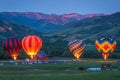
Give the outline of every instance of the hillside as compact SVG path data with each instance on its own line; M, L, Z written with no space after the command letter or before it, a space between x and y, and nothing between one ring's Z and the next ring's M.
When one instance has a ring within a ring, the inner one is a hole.
M0 38L3 39L10 38L11 37L15 37L22 38L27 35L31 35L29 34L33 35L31 34L35 35L39 35L40 37L41 33L35 31L25 26L12 23L5 21L0 21Z
M51 33L50 35L50 33L47 35L44 36L64 36L65 38L63 39L68 40L69 40L73 38L89 39L94 39L94 41L96 37L100 35L108 35L108 34L113 36L117 38L120 36L120 12L117 12L119 13L115 13L110 15L105 16L101 16L97 17L89 18L82 20L74 22L69 23L64 25L63 27L65 28L61 30L62 31Z

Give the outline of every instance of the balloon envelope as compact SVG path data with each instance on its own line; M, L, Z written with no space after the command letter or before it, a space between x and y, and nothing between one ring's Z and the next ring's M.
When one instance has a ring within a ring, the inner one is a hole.
M29 36L24 37L22 41L22 46L24 50L29 56L31 59L34 59L36 56L38 52L41 48L42 46L42 42L41 38L40 38L37 36L33 35L29 35Z
M69 49L77 59L80 58L80 57L82 54L85 47L85 42L82 40L80 40L76 39L78 40L73 40L68 43Z
M4 41L3 40L2 46L8 55L9 54L15 61L17 59L18 55L22 48L21 44L21 40L16 38L10 38L8 39Z
M49 59L47 55L44 51L41 51L36 55L38 61L39 60L48 60Z
M96 49L97 47L98 52L102 53L102 57L104 58L105 61L109 56L111 52L112 53L115 49L117 44L115 40L115 39L110 36L102 36L98 37L98 38L95 43Z

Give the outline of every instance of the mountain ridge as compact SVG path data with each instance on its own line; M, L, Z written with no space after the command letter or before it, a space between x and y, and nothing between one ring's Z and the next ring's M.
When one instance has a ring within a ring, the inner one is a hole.
M9 22L20 24L20 25L24 25L30 27L30 28L35 30L39 32L49 32L58 30L60 27L67 23L76 21L81 20L86 18L90 18L96 16L102 16L105 14L91 14L81 15L77 13L65 14L61 15L53 14L46 14L38 12L0 12L0 20L5 20Z

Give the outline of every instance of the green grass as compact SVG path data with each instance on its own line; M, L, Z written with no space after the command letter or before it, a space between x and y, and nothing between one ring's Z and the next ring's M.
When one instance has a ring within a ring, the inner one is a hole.
M120 72L106 71L108 72L76 72L78 73L74 72L73 73L65 72L54 72L56 73L50 72L48 71L44 73L45 72L35 71L28 71L30 72L23 71L15 72L11 71L10 73L9 71L10 74L7 73L9 72L4 73L3 72L1 76L0 74L0 80L29 80L27 79L32 80L66 80L64 79L71 80L106 80L104 79L109 80L119 80L120 78Z
M31 64L33 65L29 64L23 65L19 63L18 65L12 64L6 64L9 62L4 62L5 65L1 66L0 67L0 80L120 80L120 73L119 69L118 71L110 70L112 71L93 71L79 70L79 67L87 68L90 67L100 67L101 65L102 64L107 63L112 64L113 68L118 68L120 64L120 63L112 62L99 62L95 60L96 59L90 61L90 59L87 60L89 61L81 62L82 61L76 62L70 62L54 64L53 63L45 64Z

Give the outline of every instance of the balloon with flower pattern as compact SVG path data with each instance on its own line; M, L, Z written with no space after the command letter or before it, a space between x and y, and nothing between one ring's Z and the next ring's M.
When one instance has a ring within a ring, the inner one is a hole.
M110 52L111 54L116 48L117 43L116 43L115 39L111 36L102 36L98 37L98 38L95 43L96 49L97 47L98 52L103 53L101 54L104 59L104 60L108 60L106 59L110 56Z
M77 40L73 40L68 43L69 48L70 52L72 52L75 58L76 57L78 60L82 54L85 47L85 42L82 40L75 39Z

